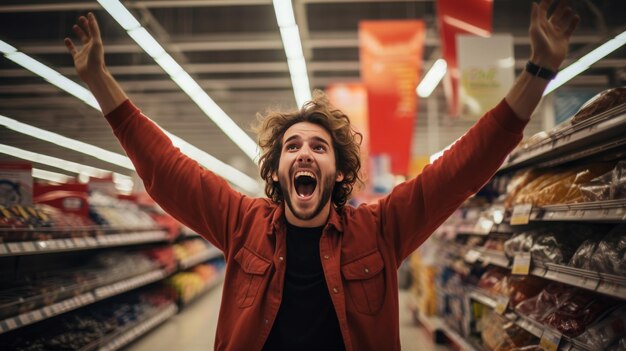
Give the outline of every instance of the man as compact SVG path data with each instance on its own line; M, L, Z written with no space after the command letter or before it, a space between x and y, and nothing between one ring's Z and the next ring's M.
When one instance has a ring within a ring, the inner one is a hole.
M398 186L387 196L375 204L354 208L344 205L358 176L359 165L358 152L359 136L351 130L348 118L318 97L295 113L279 113L268 116L260 125L261 175L267 181L266 192L269 198L250 198L231 189L227 183L179 152L164 134L132 104L106 68L99 29L93 14L81 18L73 30L83 44L78 50L67 37L65 43L73 58L79 76L90 88L152 197L169 213L199 233L224 252L227 267L215 346L219 350L400 350L396 270L402 261L413 251L469 196L481 188L521 139L523 129L540 99L550 77L541 73L557 70L567 54L569 39L580 19L561 1L548 19L549 0L543 0L538 4L533 3L530 30L532 53L529 67L520 76L503 101L487 114L439 160L424 169L421 175Z

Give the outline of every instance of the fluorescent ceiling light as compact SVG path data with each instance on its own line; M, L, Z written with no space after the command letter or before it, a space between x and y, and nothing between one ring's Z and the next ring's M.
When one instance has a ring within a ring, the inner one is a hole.
M311 100L310 86L300 38L292 7L291 0L273 0L274 9L280 31L284 49L288 60L288 64L295 98L298 107L303 106L306 102Z
M114 19L127 31L140 27L140 24L130 12L126 8L123 4L116 0L98 0L98 2L107 12L111 14Z
M184 91L189 94L196 103L202 102L201 110L216 113L223 113L220 123L214 121L220 128L229 130L232 135L248 150L256 150L256 143L246 134L215 104L195 81L168 55L164 54L159 60L168 68L167 72L176 73L179 78L178 85L185 85ZM1 116L0 124L19 132L74 150L129 169L135 169L127 157L84 143ZM32 58L18 51L12 46L0 40L0 50L10 59L44 78L52 84L78 98L100 112L100 107L91 92L57 72ZM182 152L193 150L196 159L200 164L251 194L260 194L259 184L253 179L231 166L220 161L203 151L196 148L182 139L176 137L178 145ZM242 174L246 177L238 175L231 178L231 174ZM254 189L249 185L255 183ZM251 154L247 155L251 158L255 157ZM174 136L168 133L171 139Z
M587 69L593 64L608 55L622 46L626 43L626 31L622 32L622 33L590 52L559 72L555 78L549 83L544 92L543 96L547 95L571 79Z
M73 139L61 135L20 122L2 115L0 115L0 124L10 129L30 136L42 140L47 141L66 148L85 154L89 155L104 161L126 168L130 170L134 170L132 163L128 157L100 148L96 146Z
M258 155L258 149L255 141L238 126L232 120L201 88L163 48L136 20L132 14L117 0L97 0L108 13L116 19L128 33L131 38L167 72L183 91L189 95L192 99L211 120L235 143L250 159L254 161Z
M0 52L2 52L4 54L8 54L13 53L17 51L17 49L5 42L1 40L0 41Z
M11 51L10 48L16 49L1 40L0 42L0 46L6 58L14 62L32 72L40 76L52 84L67 92L83 101L95 109L99 109L98 103L93 95L85 88L61 75L61 74L47 66L25 54L16 50Z
M54 157L36 153L7 145L0 144L0 152L14 157L24 159L33 162L47 165L53 167L76 173L80 173L88 175L92 177L101 178L107 177L111 174L119 179L124 179L132 181L131 177L103 169L93 167L61 159Z
M73 179L74 178L67 175L55 172L46 171L41 169L33 168L32 171L32 176L35 178L42 179L58 183L66 183Z
M296 25L291 0L273 0L274 9L279 27L285 27L289 26Z
M439 83L444 76L446 72L447 68L447 62L443 59L439 59L438 58L419 84L416 90L418 95L423 98L427 98L432 93L435 88Z

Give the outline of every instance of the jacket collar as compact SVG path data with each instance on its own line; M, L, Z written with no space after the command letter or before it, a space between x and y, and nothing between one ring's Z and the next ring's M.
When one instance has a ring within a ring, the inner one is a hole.
M277 207L272 216L271 223L271 227L267 234L272 235L278 231L282 231L286 230L285 204L286 203L282 202L277 205ZM328 231L330 227L334 227L337 232L343 232L343 227L340 215L335 207L331 205L330 215L324 230Z

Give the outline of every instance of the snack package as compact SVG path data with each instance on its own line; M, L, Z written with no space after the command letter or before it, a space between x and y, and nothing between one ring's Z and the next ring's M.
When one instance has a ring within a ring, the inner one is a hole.
M616 341L622 336L626 336L626 306L622 306L591 326L581 335L576 339L595 350L603 350Z
M576 337L583 333L587 328L591 324L604 312L616 302L612 299L597 295L587 291L579 290L574 293L562 303L558 305L556 309L547 315L542 321L568 337Z
M535 231L529 231L527 232L523 232L515 235L504 243L504 251L507 257L511 258L515 256L515 254L522 252L529 252L534 243L534 241L537 235Z
M542 321L551 313L566 302L577 290L563 284L557 283L550 283L536 296L530 298L519 303L515 306L515 310L521 314L537 321Z
M589 264L590 269L595 271L623 276L626 275L626 224L618 225L606 235L599 243L595 251L591 257Z
M592 98L586 103L582 107L574 116L570 122L575 125L580 123L599 114L619 105L626 103L626 87L619 87L617 88L609 89L601 92Z
M508 295L508 284L507 279L508 271L500 267L490 267L481 277L477 285L480 288L489 292L493 294L500 295Z
M626 161L620 161L613 170L612 175L611 188L610 199L622 199L626 198Z
M537 295L546 287L548 281L534 276L521 276L517 275L508 277L509 293L509 305L513 308L521 302Z
M610 200L612 196L611 193L613 189L612 180L613 176L613 172L608 172L584 184L581 184L580 189L581 194L584 202L605 201Z
M493 351L508 351L527 344L535 337L505 318L494 313L489 314L484 316L484 326L481 335L484 345L489 349Z
M544 262L549 262L557 264L565 264L570 261L576 250L586 238L591 237L595 235L590 227L582 226L569 226L565 227L556 227L546 228L534 241L534 243L530 250L533 260Z
M585 241L580 246L573 256L568 264L570 266L583 269L590 270L590 264L591 258L597 248L600 238L593 238Z

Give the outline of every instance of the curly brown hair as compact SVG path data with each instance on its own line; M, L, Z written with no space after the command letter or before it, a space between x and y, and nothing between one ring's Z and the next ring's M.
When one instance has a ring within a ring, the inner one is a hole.
M360 147L363 138L362 134L352 129L348 116L339 110L331 106L326 96L322 91L316 90L313 95L313 99L305 104L300 110L288 112L268 111L265 116L257 114L259 124L254 128L258 135L258 143L261 148L261 155L259 159L260 175L266 181L265 190L266 195L274 201L279 203L284 199L279 183L273 181L272 176L278 169L282 146L282 141L285 131L296 123L307 122L316 124L324 128L332 136L332 144L336 157L336 169L343 174L344 179L336 184L332 193L332 201L337 208L344 206L349 198L355 184L359 187L363 183L359 172L361 167L360 152Z

